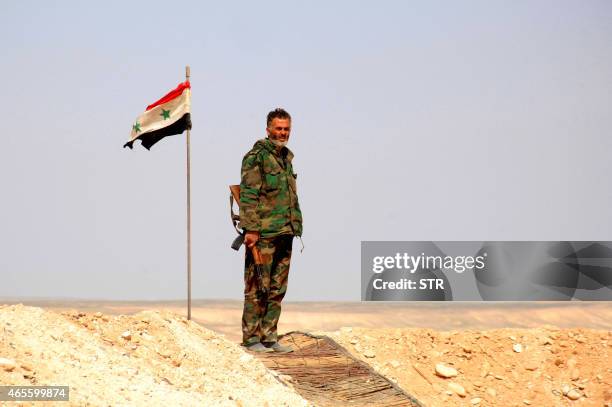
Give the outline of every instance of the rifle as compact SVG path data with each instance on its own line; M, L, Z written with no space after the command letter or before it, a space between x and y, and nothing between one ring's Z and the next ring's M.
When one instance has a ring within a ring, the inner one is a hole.
M268 293L263 280L263 275L264 267L262 258L261 254L256 245L251 248L255 265L255 272L257 280L257 288L256 295L265 310L267 306L267 301Z
M257 282L257 289L256 293L257 297L264 307L266 307L268 293L263 280L263 274L264 266L260 251L257 246L253 246L251 249L255 266L255 271ZM240 198L240 185L230 185L230 213L233 225L239 235L234 240L231 246L237 252L244 243L245 236L245 232L238 229L239 215L235 214L233 210L233 206L234 200L239 207Z
M231 219L235 229L238 233L238 235L231 244L231 248L238 251L244 242L244 232L238 229L237 225L239 221L239 215L234 213L233 208L233 202L236 201L237 205L239 205L240 199L240 185L229 185L230 193L230 213Z

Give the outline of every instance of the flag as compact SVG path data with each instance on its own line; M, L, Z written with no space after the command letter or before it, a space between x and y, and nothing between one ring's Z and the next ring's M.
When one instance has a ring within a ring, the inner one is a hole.
M191 90L189 81L185 81L160 99L147 107L144 113L138 117L132 127L130 139L124 146L132 149L134 141L140 139L143 147L149 149L156 143L164 137L182 133L185 129L191 129L190 107L191 103Z

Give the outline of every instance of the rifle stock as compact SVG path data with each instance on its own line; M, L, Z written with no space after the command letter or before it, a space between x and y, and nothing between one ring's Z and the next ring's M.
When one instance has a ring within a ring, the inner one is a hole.
M263 265L263 262L260 251L259 250L256 245L251 248L251 249L253 256L255 265Z
M237 203L239 206L240 198L240 185L230 185L229 188L234 199Z
M263 260L260 252L256 245L251 248L252 253L254 262L254 266L257 282L257 289L256 294L259 300L261 301L264 308L265 309L267 305L268 290L264 282L264 269Z
M244 233L239 230L237 226L239 221L239 215L233 213L233 202L235 201L239 208L240 196L240 185L230 185L229 188L231 193L230 198L230 213L232 222L236 230L239 234L234 240L231 245L231 248L238 251L244 242Z

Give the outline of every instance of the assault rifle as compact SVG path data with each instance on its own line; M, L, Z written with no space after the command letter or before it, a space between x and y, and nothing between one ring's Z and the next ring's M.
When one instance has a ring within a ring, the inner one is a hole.
M234 240L231 246L237 252L244 243L245 236L245 232L240 230L237 225L240 219L238 214L234 214L233 206L234 200L239 207L240 197L240 185L230 185L230 213L233 225L239 235ZM268 293L263 281L263 261L261 257L261 254L257 246L253 246L251 250L255 267L255 271L257 282L257 298L265 305Z

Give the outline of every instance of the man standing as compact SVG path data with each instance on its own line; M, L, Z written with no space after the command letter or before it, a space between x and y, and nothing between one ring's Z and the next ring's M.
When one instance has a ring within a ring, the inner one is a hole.
M240 227L244 230L246 250L244 277L245 284L244 295L244 305L242 321L243 343L249 350L259 352L292 352L291 348L278 343L277 326L281 311L281 302L286 293L292 248L293 237L302 235L302 216L297 198L296 179L292 164L293 153L286 147L291 132L291 115L280 107L267 114L267 138L257 141L253 147L243 158L241 170L240 211ZM258 280L256 276L254 259L251 250L255 246L259 249L263 263L263 271L261 281L266 297L258 296Z

